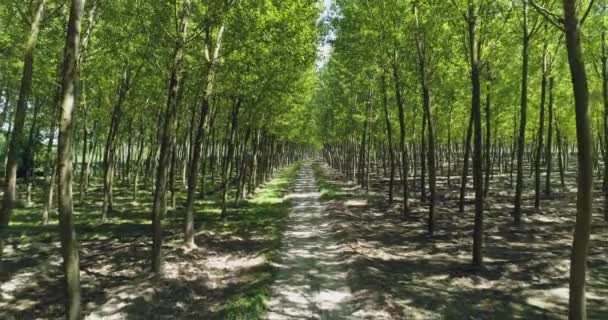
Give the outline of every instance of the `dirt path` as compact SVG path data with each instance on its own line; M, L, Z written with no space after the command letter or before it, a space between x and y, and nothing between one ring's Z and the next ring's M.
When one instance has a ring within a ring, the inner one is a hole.
M280 253L277 278L272 288L272 295L268 307L267 319L339 319L348 317L350 313L348 302L352 297L347 281L347 270L343 267L340 247L333 236L330 221L326 219L324 207L321 203L317 184L310 163L305 163L299 173L296 181L294 193L290 194L292 208L284 235L283 246Z

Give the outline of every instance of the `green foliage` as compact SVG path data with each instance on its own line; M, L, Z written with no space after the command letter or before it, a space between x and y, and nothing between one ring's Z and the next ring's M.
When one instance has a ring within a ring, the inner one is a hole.
M406 103L406 119L409 140L420 137L422 106L416 44L414 2L418 8L418 18L428 44L426 53L430 70L431 99L438 143L446 143L449 127L452 131L452 138L461 141L467 126L470 113L470 84L466 54L466 25L463 16L467 1L421 1L397 0L367 1L363 0L349 1L335 1L340 13L328 22L336 35L331 59L320 71L320 81L314 97L321 136L325 143L346 142L363 130L367 104L372 102L372 136L382 141L387 141L383 118L381 78L384 73L387 77L388 99L393 127L397 125L397 117L392 66L398 64ZM502 142L513 141L519 108L521 68L521 2L501 0L482 2L480 13L483 63L482 96L491 95L492 102L491 111L495 137ZM550 25L534 10L530 9L531 22L538 28L531 42L528 120L527 135L534 138L537 131L540 100L542 48L546 42L553 62L550 74L555 78L555 117L561 131L569 141L574 141L575 132L573 100L563 36ZM584 46L596 70L599 62L601 26L607 23L601 5L595 5L585 23ZM603 111L601 93L601 78L599 72L590 72L590 83L594 130L600 131ZM562 6L554 1L543 1L544 6L559 14ZM392 132L398 139L398 129Z

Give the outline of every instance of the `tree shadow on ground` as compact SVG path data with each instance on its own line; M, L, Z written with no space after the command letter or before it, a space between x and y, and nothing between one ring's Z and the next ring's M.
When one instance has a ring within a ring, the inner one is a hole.
M386 206L387 183L383 177L372 179L368 194L345 180L343 175L324 165L318 165L316 169L327 189L339 196L325 198L335 231L344 248L345 262L350 270L349 279L354 298L351 302L357 310L385 311L387 319L471 319L563 319L567 318L569 260L575 212L575 195L570 187L575 176L567 176L568 186L559 189L558 196L547 197L541 201L541 212L525 207L524 223L518 226L512 223L512 194L504 177L496 177L486 202L484 244L485 266L481 269L471 269L472 228L474 220L472 202L467 202L464 214L458 213L458 179L452 179L452 186L439 185L436 233L431 237L426 232L427 205L425 201L420 201L420 189L416 181L411 181L412 210L405 219L401 216L400 207L402 199L397 197L393 206ZM608 298L608 227L599 213L594 218L587 285L588 313L590 319L603 319L608 317L608 306L604 303ZM366 206L349 206L346 200L366 199ZM533 193L525 193L527 203L533 203ZM473 189L467 189L467 198L472 199ZM397 187L393 194L400 195L401 190Z
M294 164L262 187L256 195L236 206L232 205L225 219L219 216L217 196L196 202L195 224L197 249L189 250L181 245L183 219L182 208L170 209L164 222L164 273L161 279L152 278L149 271L151 240L149 189L141 190L138 204L132 201L131 190L119 184L115 189L114 210L105 224L100 222L101 190L97 184L92 187L83 203L76 206L76 225L80 251L83 314L90 319L160 319L169 318L192 319L238 319L255 317L263 311L263 303L269 294L268 289L274 278L274 268L271 263L280 245L282 232L289 205L283 196L287 193L299 166ZM54 319L63 317L64 290L63 286L57 221L45 226L39 225L40 207L19 209L8 229L7 244L0 271L0 319ZM184 198L185 190L179 185L178 205Z

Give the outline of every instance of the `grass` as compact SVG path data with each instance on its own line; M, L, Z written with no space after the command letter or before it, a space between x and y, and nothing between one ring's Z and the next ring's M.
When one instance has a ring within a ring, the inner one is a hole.
M337 200L346 200L350 198L354 195L352 188L353 186L348 184L348 182L337 180L336 177L332 177L328 176L326 171L322 168L320 162L315 162L312 166L315 177L319 186L320 199L324 201ZM362 194L357 197L366 197L366 195ZM344 190L348 186L352 190Z
M319 186L320 198L323 200L330 200L337 199L341 193L341 189L339 185L333 182L325 176L318 162L315 162L312 166L315 177L317 182Z

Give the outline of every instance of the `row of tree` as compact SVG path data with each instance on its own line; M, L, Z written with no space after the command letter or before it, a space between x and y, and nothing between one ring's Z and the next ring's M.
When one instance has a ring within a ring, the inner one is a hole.
M81 318L78 250L75 229L74 207L89 202L92 180L102 182L103 202L97 213L100 222L108 222L114 213L113 189L118 182L130 186L133 201L143 200L138 197L140 183L154 186L150 201L153 236L151 267L155 274L162 274L163 221L168 208L183 207L184 245L194 248L194 214L196 201L211 193L219 194L222 216L228 215L228 201L239 202L280 168L307 155L315 129L306 122L312 115L309 107L315 82L315 64L319 7L314 0L283 1L195 0L163 1L118 0L108 1L86 0L12 0L0 2L0 43L2 58L0 64L0 99L2 128L10 127L5 134L6 184L0 215L1 229L8 228L14 207L20 202L17 191L24 191L26 202L39 201L45 205L39 221L45 225L53 219L54 193L56 184L61 239L67 294L67 319ZM184 204L176 204L176 193L182 190L188 195ZM32 200L32 188L40 185L40 199ZM73 184L77 185L76 202L73 196Z
M398 191L404 216L410 211L413 184L420 190L420 197L428 206L427 232L432 235L436 230L436 205L445 195L438 193L438 175L447 176L448 187L454 175L459 175L460 189L458 203L460 213L465 211L465 198L471 165L475 198L472 263L476 268L483 265L484 202L493 183L496 190L505 187L493 175L508 175L509 185L514 188L512 216L515 224L522 224L522 207L528 205L522 196L527 172L533 177L535 210L541 213L541 196L553 194L552 172L557 165L562 186L571 153L578 155L577 212L570 279L570 316L573 320L586 318L584 288L592 209L592 185L595 168L603 179L604 193L608 197L608 84L607 49L608 5L605 1L545 0L490 1L482 0L418 1L389 0L377 1L339 1L335 2L334 15L326 22L335 37L331 58L321 72L316 98L325 160L365 188L369 188L372 170L388 177L388 203L393 202ZM585 61L592 67L587 75Z

